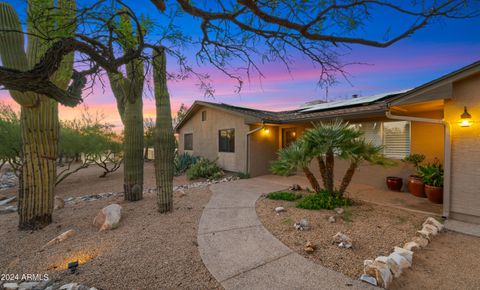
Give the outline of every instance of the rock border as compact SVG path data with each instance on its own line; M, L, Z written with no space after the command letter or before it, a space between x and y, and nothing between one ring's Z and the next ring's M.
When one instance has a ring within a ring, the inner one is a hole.
M394 251L388 256L379 256L373 260L364 260L364 274L361 275L359 279L367 283L387 289L393 279L400 277L404 269L411 267L413 260L414 251L426 247L433 237L444 229L444 225L434 218L429 216L422 225L422 229L417 232L417 236L413 237L412 241L405 243L403 247L394 246Z

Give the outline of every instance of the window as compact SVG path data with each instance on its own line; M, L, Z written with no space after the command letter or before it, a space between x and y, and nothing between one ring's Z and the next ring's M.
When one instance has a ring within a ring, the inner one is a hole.
M207 117L207 112L206 111L202 111L202 116L201 114L202 118L202 121L206 121Z
M402 159L410 154L410 122L404 121L393 121L391 122L368 122L353 124L352 126L358 129L364 133L364 137L367 142L370 142L377 146L383 146L384 148L383 152L386 157L396 159Z
M222 130L219 130L219 152L235 152L235 130L233 129L226 129Z
M184 150L193 150L193 134L191 133L187 133L189 134L184 134Z

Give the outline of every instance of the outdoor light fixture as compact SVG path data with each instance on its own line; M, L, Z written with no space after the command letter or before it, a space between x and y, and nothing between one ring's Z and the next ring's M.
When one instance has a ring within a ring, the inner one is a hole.
M461 115L461 119L460 119L459 123L461 127L469 127L471 126L473 122L472 120L472 116L468 113L467 108L468 107L464 106L464 111Z
M77 273L76 272L79 265L79 261L77 260L78 261L69 262L68 265L68 269L71 274Z
M268 128L265 128L264 131L267 135L270 131Z

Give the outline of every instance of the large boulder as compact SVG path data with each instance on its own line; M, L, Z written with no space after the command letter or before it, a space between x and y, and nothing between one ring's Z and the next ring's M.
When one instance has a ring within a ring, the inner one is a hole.
M108 230L118 228L121 217L121 212L122 208L120 205L116 204L112 204L106 207L105 207L98 213L93 222L95 226L99 227L100 230Z
M387 264L380 261L376 261L366 260L364 263L364 273L373 277L376 279L378 286L382 287L386 289L387 289L390 283L392 282L393 278L392 273L390 269Z

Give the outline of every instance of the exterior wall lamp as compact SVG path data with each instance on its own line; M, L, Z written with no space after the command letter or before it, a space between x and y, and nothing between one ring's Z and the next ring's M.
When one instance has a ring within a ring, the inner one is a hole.
M265 128L264 131L267 135L270 131L268 128Z
M472 116L468 113L467 108L468 107L464 106L464 111L461 115L461 119L460 119L459 123L461 127L469 127L471 126L473 122L472 120Z

